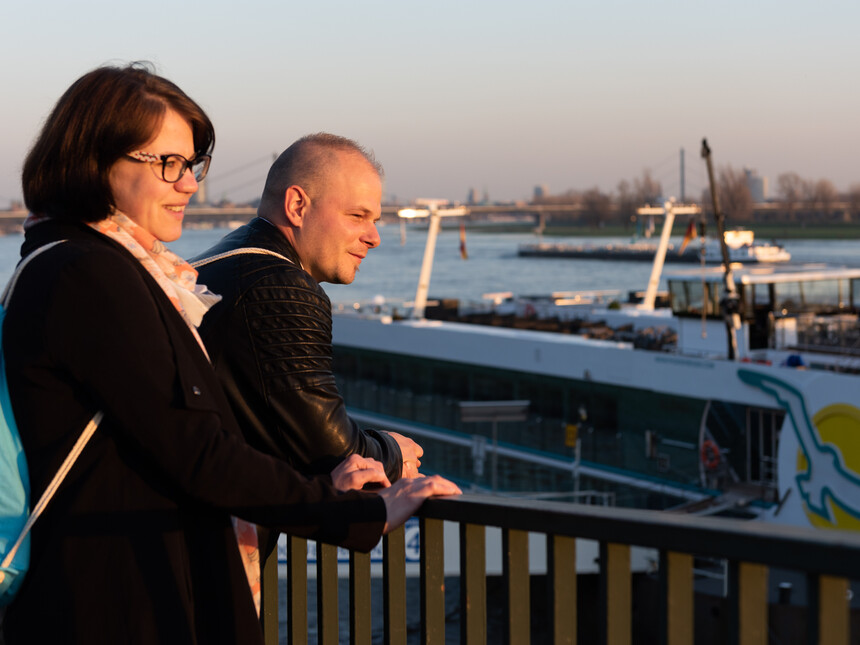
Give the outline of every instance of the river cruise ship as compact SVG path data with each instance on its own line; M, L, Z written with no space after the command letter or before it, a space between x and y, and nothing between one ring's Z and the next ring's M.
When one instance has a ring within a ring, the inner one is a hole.
M423 316L411 317L407 309L377 304L335 312L333 337L337 380L352 414L364 424L408 432L425 446L424 469L444 474L476 489L506 494L524 494L635 507L727 515L830 528L860 529L860 412L855 396L860 389L860 269L805 265L731 267L738 295L738 316L728 325L720 304L726 293L724 267L690 269L668 274L667 306L622 303L605 293L565 294L521 298L496 293L481 306L451 301L429 302ZM474 422L464 413L463 402L526 403L525 421L509 421L503 415Z

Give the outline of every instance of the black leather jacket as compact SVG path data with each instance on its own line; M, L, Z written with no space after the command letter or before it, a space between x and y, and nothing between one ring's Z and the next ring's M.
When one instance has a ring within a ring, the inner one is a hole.
M397 443L387 433L360 427L348 416L332 371L331 302L319 284L302 268L297 253L279 230L263 218L257 218L227 235L216 245L192 260L199 272L199 282L224 298L205 315L200 331L216 372L249 443L265 452L281 457L306 474L327 472L352 452L381 461L391 482L401 477L402 457ZM237 254L206 264L199 264L205 258L247 247L265 249L284 256L290 261L266 254Z

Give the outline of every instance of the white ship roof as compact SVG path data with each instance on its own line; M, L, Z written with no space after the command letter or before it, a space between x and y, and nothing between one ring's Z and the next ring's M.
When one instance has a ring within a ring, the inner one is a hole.
M802 282L837 279L851 279L860 278L860 267L837 267L824 264L770 265L743 266L739 264L732 264L732 273L735 283L746 284L762 284L784 282ZM724 269L720 266L703 268L672 271L664 271L664 276L667 280L702 281L711 283L720 282L724 279Z

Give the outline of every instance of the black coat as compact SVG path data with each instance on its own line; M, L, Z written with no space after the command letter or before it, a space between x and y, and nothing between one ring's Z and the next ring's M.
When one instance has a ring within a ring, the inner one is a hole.
M285 236L265 219L258 218L232 232L198 258L199 281L224 298L205 315L200 331L217 373L249 444L286 460L306 474L326 473L345 456L355 453L381 461L391 482L401 477L402 454L395 440L387 433L361 427L347 415L345 403L338 390L332 366L332 317L330 300L318 283L301 266L300 258ZM288 260L265 254L236 254L207 264L203 259L253 246L277 253Z
M8 310L2 337L12 403L28 459L33 499L38 498L88 420L101 408L105 418L32 533L31 567L15 602L8 608L3 626L7 643L262 643L262 638L230 522L231 515L292 533L369 550L379 538L385 517L384 503L376 495L361 493L337 494L325 477L308 481L284 463L246 445L215 376L191 332L154 280L126 250L87 226L52 222L37 225L29 231L21 254L56 239L68 240L36 258L22 273Z

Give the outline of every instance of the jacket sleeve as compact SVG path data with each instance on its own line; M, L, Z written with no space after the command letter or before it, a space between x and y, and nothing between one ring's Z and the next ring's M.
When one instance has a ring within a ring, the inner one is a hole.
M312 473L327 472L344 457L354 453L380 460L391 482L399 478L402 470L402 457L399 447L392 437L384 432L361 428L348 416L332 370L332 326L330 302L316 282L303 271L293 270L273 278L277 284L257 283L245 292L236 311L232 313L249 339L253 357L242 356L241 343L229 344L229 338L221 350L229 364L230 378L235 380L246 405L265 406L267 414L247 415L266 419L267 423L256 429L266 449L291 461L297 467ZM253 390L262 391L262 397L255 399Z
M378 496L355 492L339 494L325 477L307 479L281 460L255 450L244 441L217 382L194 337L160 292L156 295L133 263L118 257L119 253L89 252L50 270L32 271L19 284L7 318L16 334L18 350L10 353L11 362L17 365L16 412L33 431L30 443L36 458L37 480L52 473L67 451L59 442L72 442L95 408L105 410L105 419L81 459L80 471L103 473L102 463L114 463L129 475L109 477L101 482L100 503L122 507L135 496L121 486L161 489L165 498L204 508L219 509L265 526L358 548L371 548L380 535L385 516L384 504ZM99 486L97 475L82 479L82 486ZM43 405L46 395L52 399L52 406ZM64 426L63 437L44 433L57 433ZM117 482L116 491L108 482Z

